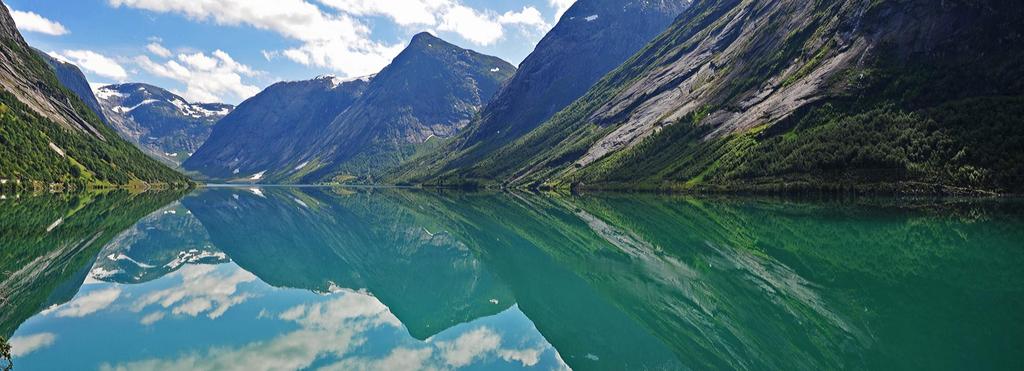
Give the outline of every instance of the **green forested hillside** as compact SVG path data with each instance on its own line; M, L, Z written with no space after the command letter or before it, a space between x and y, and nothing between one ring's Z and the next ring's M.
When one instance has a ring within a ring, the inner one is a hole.
M671 28L594 86L587 94L535 130L479 162L441 173L408 175L396 181L434 185L499 185L525 187L662 189L685 190L840 190L902 192L1023 192L1024 129L1020 118L1024 110L1024 52L1024 8L998 1L778 1L703 0L694 3Z
M120 138L72 93L59 83L55 74L38 55L29 48L15 28L6 7L0 7L0 40L0 64L12 74L0 77L0 180L4 180L4 187L32 182L59 183L66 185L124 185L141 182L186 185L189 181L184 176L150 159L137 149Z

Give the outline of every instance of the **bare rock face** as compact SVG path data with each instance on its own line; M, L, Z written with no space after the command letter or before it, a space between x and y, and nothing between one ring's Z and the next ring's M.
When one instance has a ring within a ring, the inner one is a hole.
M719 143L734 135L744 135L803 118L806 111L825 104L839 104L850 116L878 107L898 107L909 112L974 97L1021 95L1021 68L1009 62L1019 56L1022 9L999 1L795 1L704 0L693 3L666 31L592 87L586 94L534 130L449 176L517 185L561 184L605 181L613 173L617 182L630 183L639 175L654 183L671 176L700 182L700 173L715 175L715 156L731 155L700 149L707 143ZM691 156L706 156L709 168L695 169ZM789 130L789 126L770 130L774 136ZM678 129L679 124L697 125L696 129ZM679 174L681 168L689 169L685 176ZM679 137L664 135L669 130ZM679 134L689 130L700 134Z
M690 5L690 0L628 1L596 0L580 0L574 4L521 64L519 70L497 93L493 100L484 107L479 118L470 123L451 144L416 162L408 165L406 172L421 172L425 168L431 168L433 172L445 172L470 164L526 134L584 94L602 77L620 65L658 34L665 30L680 13Z
M316 153L312 143L322 136L328 123L349 107L363 94L372 76L347 80L331 76L321 76L312 80L276 83L238 106L233 112L219 122L204 145L183 165L186 169L200 172L206 176L219 179L250 178L255 174L269 170L266 179L276 181L298 174L305 173Z
M106 126L98 113L95 101L89 102L88 84L76 67L61 63L48 64L46 58L27 45L19 33L6 5L0 3L0 179L23 181L36 184L49 183L51 187L73 187L91 184L120 185L154 183L183 186L188 182L186 177L149 158Z
M70 128L83 131L103 140L103 135L74 108L70 101L71 97L58 89L50 89L46 87L60 85L58 81L46 81L48 77L53 77L52 73L45 73L42 69L49 69L28 46L19 32L6 6L0 8L0 35L3 39L0 48L0 88L12 94L20 101L50 120Z
M250 182L312 183L354 178L369 182L379 173L398 164L427 142L451 136L467 124L491 98L505 80L515 72L515 67L500 59L457 47L427 33L421 33L414 37L407 48L379 73L373 76L347 80L326 76L303 82L277 84L239 106L235 112L221 121L208 141L184 166L213 178Z
M177 165L189 158L208 138L215 124L234 109L232 105L217 103L193 103L164 89L148 84L132 83L105 86L97 89L98 100L109 123L121 136L135 144L152 157L171 165Z
M104 123L108 122L86 78L79 68L73 64L61 61L39 50L35 50L38 55L44 59L53 70L57 77L58 81L72 92L96 114Z

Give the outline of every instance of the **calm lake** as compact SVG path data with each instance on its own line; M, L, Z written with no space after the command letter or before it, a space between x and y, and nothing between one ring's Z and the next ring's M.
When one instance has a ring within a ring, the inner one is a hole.
M851 199L832 201L761 198L594 194L577 196L366 189L269 187L201 189L186 195L109 193L77 196L5 196L0 205L0 334L12 344L15 370L317 369L358 370L464 369L693 370L716 369L771 370L885 369L1018 370L1024 365L1024 202L1002 200Z

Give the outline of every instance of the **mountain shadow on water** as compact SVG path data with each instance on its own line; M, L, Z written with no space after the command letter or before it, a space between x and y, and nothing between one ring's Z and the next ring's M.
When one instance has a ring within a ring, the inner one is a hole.
M149 192L133 195L123 191L88 194L36 196L24 196L0 201L0 336L9 337L21 323L33 315L50 306L68 301L78 292L101 248L143 217L182 196L183 192Z

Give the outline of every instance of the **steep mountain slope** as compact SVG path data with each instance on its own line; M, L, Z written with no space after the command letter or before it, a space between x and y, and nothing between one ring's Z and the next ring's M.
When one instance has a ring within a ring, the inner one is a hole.
M596 81L621 64L669 26L673 19L690 4L690 0L633 1L609 0L580 0L575 3L521 64L519 70L499 91L495 97L482 111L479 119L475 120L451 142L426 156L414 160L400 171L407 177L414 178L430 172L440 172L471 163L530 131L585 93Z
M235 108L231 105L216 103L201 104L188 102L183 98L159 87L140 83L129 83L100 87L96 93L103 110L111 126L125 138L137 145L153 157L170 164L177 165L186 159L200 147L208 138L215 124Z
M355 177L369 182L382 171L396 166L416 152L418 147L434 137L447 138L470 122L484 105L492 98L503 82L515 73L515 67L500 59L457 47L427 33L415 35L408 47L374 78L363 97L330 124L329 134L317 143L318 148L324 148L329 156L327 165L313 172L307 180L333 179L337 177Z
M0 71L0 136L0 180L24 183L28 181L82 185L89 184L127 184L134 181L186 184L187 178L148 158L129 143L121 139L72 93L61 85L53 71L26 43L18 32L5 5L0 7Z
M55 73L59 82L74 94L105 123L108 122L86 78L79 68L73 64L61 61L40 50L33 49L39 56L43 58Z
M475 165L436 181L440 183L497 182L532 186L703 189L743 189L848 188L903 191L948 191L971 190L1019 191L1024 168L1024 136L1016 118L1024 111L1021 58L1023 8L997 1L773 1L706 0L693 4L675 24L584 96L530 134Z
M185 167L211 177L244 181L313 183L357 179L368 182L385 169L394 167L420 149L433 137L450 137L469 122L497 91L501 83L514 73L515 67L499 59L457 47L427 33L422 33L413 37L408 47L362 88L361 81L343 82L325 79L302 100L313 99L314 102L286 103L296 98L292 95L264 94L260 106L280 106L280 112L272 117L254 120L260 125L251 125L248 116L228 117L224 122L224 136L218 126L217 139L205 145ZM328 83L330 91L339 90L337 98L317 97ZM228 136L245 139L243 145L227 144ZM330 104L333 99L355 99L346 107L344 102ZM291 127L290 117L304 117L296 127ZM323 120L333 110L339 111L338 116ZM310 110L318 113L306 118Z
M183 166L188 170L197 171L212 178L227 179L241 176L242 169L248 177L264 169L279 169L266 178L269 180L280 181L307 173L308 162L302 158L311 148L312 142L322 135L328 123L350 106L365 90L371 77L349 80L344 80L331 76L322 76L312 80L277 83L239 105L235 110L218 123L207 141Z

